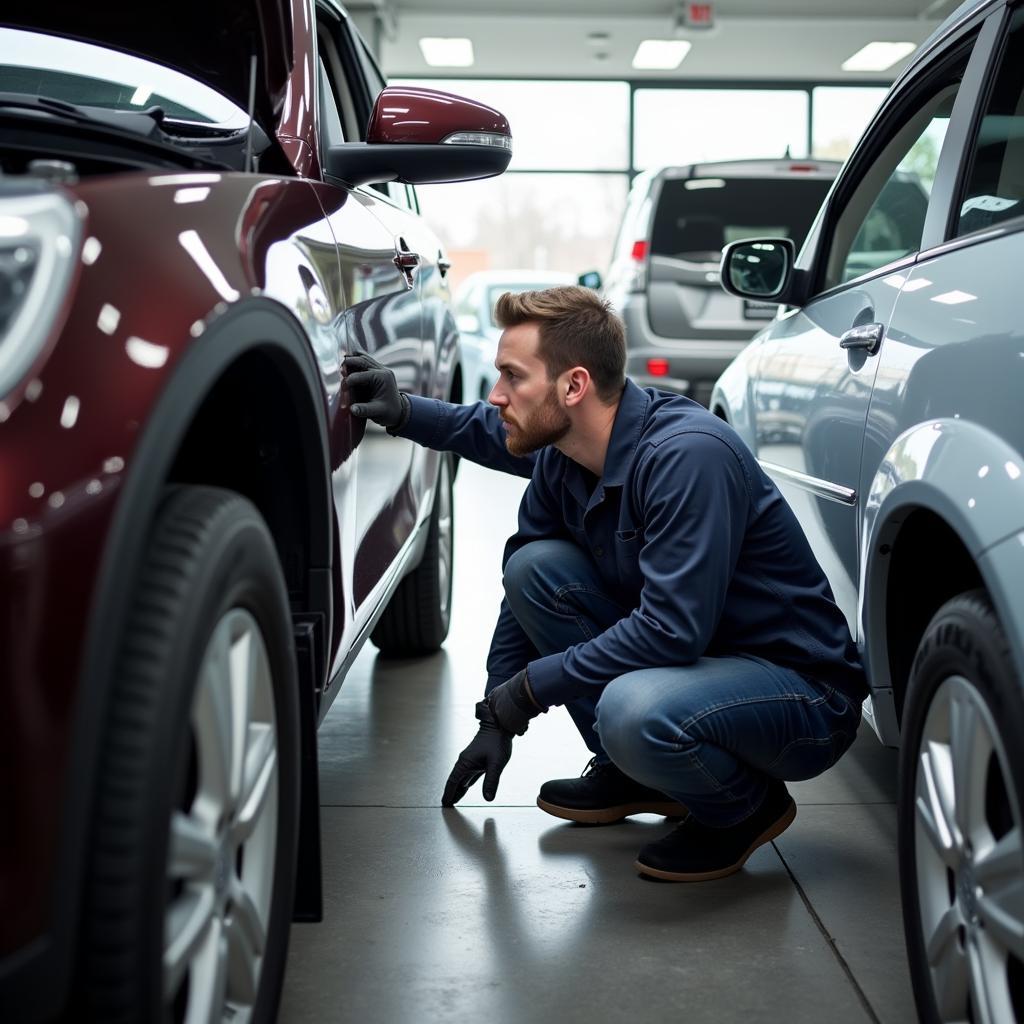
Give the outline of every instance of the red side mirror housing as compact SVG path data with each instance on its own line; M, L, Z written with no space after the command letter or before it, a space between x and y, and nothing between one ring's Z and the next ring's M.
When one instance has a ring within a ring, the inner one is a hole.
M501 174L506 168L512 156L512 140L508 120L498 111L478 102L435 90L416 87L390 86L382 90L375 103L368 124L366 142L343 144L329 149L326 160L326 174L351 186L393 180L416 184L435 183L483 178Z

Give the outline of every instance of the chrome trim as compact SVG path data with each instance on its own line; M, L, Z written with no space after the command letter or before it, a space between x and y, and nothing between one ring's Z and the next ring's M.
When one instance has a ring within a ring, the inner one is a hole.
M757 459L760 465L770 476L778 476L792 482L819 497L851 506L855 505L857 500L857 492L853 489L813 477L798 471L763 460Z

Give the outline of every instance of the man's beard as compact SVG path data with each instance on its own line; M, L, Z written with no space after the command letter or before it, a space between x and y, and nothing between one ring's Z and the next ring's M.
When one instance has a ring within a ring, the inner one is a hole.
M555 387L553 385L543 404L527 417L524 423L513 425L515 433L506 433L506 447L511 454L517 456L525 455L549 445L555 444L567 434L571 425L569 417L560 406L556 397Z

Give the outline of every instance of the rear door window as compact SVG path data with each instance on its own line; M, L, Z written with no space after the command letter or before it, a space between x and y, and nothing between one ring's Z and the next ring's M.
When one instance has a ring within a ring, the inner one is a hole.
M831 184L831 179L794 177L731 179L711 177L702 178L666 179L663 183L654 220L651 243L651 253L690 262L718 264L724 244L744 238L773 236L791 238L799 249Z
M834 227L825 265L823 284L824 290L874 272L919 251L940 154L969 55L969 48L965 48L959 58L943 65L943 70L924 82L916 97L893 123L880 142L875 157L848 194Z
M955 234L959 236L990 228L1003 222L1024 215L1024 9L1018 9L1012 17L999 68L975 142L969 173L959 211Z

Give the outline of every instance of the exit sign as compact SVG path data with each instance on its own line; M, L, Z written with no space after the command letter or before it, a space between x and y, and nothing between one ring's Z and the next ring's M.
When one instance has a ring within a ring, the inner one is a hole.
M685 23L686 27L692 29L706 29L714 26L714 4L709 2L687 2L684 7Z

